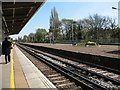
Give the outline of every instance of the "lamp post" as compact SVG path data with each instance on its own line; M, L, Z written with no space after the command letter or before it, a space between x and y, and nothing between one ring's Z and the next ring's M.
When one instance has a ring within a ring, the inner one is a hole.
M49 32L50 44L51 46L51 38L53 33L51 32Z
M53 46L54 44L54 34L55 26L53 26Z
M73 46L75 37L73 36L75 36L74 33L74 25L78 23L75 21L73 21L72 24L72 44Z
M73 29L73 23L72 26L72 46L74 42L74 38Z
M118 9L116 7L112 7L112 9Z
M114 7L111 8L114 9L118 10L118 25L120 29L120 10L119 12L120 8L120 0L118 3L118 8ZM120 38L119 40L120 36L119 34L118 37L118 43L120 42Z
M114 7L111 8L117 10L118 10L118 25L120 28L120 10L119 12L120 8L119 10L120 6L120 1L118 4L118 8Z

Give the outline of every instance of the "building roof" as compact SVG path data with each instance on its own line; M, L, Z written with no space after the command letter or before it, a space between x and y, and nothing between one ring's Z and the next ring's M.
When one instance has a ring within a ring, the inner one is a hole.
M26 24L37 11L44 3L45 2L2 2L2 12L3 10L2 15L2 24L3 32L8 35L18 34Z

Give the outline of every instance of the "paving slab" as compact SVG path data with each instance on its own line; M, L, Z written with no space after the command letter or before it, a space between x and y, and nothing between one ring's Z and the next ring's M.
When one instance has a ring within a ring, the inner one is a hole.
M10 84L11 70L11 62L10 62L6 64L5 63L5 58L4 57L6 56L2 55L1 58L0 62L1 64L0 63L1 69L2 74L1 72L2 77L1 75L2 79L1 80L2 84L2 88L10 88Z
M27 78L32 79L39 78L39 76L35 73L26 73L25 76L26 74ZM34 76L34 77L33 78L33 76Z

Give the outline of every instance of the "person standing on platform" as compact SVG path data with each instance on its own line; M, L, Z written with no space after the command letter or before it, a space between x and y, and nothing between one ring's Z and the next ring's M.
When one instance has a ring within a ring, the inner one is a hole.
M13 41L13 48L15 45L15 41Z
M12 45L10 41L8 41L8 38L4 38L6 39L2 42L2 54L5 55L5 56L6 65L8 60L10 63L10 55L12 47Z

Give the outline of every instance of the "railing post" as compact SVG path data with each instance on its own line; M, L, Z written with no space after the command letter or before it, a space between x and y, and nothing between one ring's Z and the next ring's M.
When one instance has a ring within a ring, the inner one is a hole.
M2 50L2 45L1 47L2 41L2 2L0 0L0 61L2 61L2 56L1 58ZM0 65L0 90L2 90L2 65Z

